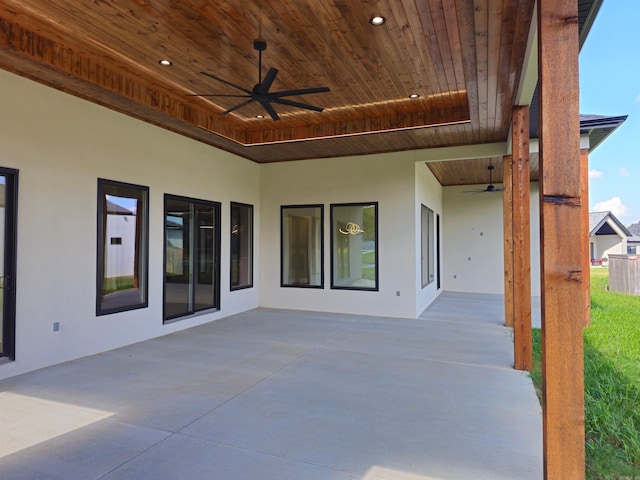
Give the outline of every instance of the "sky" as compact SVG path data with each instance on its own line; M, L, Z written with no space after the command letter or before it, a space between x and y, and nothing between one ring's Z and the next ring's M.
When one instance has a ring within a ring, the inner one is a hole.
M640 55L637 49L640 44L640 0L604 0L599 12L580 53L580 112L584 114L609 115L613 116L628 115L628 119L589 155L589 203L591 211L610 211L626 226L640 221Z

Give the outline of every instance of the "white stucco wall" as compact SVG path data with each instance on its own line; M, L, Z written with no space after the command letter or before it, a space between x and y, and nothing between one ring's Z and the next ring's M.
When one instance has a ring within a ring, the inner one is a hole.
M229 292L229 260L230 200L254 205L255 226L260 224L260 203L259 166L241 158L0 70L0 146L0 166L19 169L16 360L0 366L0 378L142 340L213 320L258 306L259 287ZM221 311L165 325L162 321L163 247L163 193L222 202L221 287ZM97 181L98 177L150 187L149 308L95 317ZM254 276L259 279L260 249L255 249ZM255 245L260 245L260 230L255 228ZM60 332L53 332L52 322L60 322Z
M531 221L530 228L531 235L530 237L531 251L530 255L531 261L531 286L532 296L537 297L534 299L539 305L541 292L540 273L540 211L539 182L534 182L530 184L531 197L530 200L530 217Z
M416 318L415 257L415 216L414 199L415 152L400 153L293 162L286 162L263 165L261 171L262 243L260 247L262 258L260 302L262 306L295 309ZM330 203L353 203L357 202L378 202L379 291L356 291L331 289ZM324 289L280 287L280 206L298 204L324 204Z
M443 288L448 291L499 294L504 294L503 202L502 193L465 193L481 186L460 186L444 187L444 211L442 220L443 236ZM531 186L530 212L531 218L531 286L532 296L540 296L539 185L535 181Z
M416 246L415 252L416 276L415 280L416 288L416 314L418 315L424 311L434 300L442 289L437 290L437 253L436 249L437 241L435 237L436 232L435 225L435 217L433 226L434 244L435 278L433 282L422 288L421 261L421 206L424 205L434 211L434 217L439 214L440 218L440 240L442 240L442 222L443 200L443 189L424 162L417 162L415 166L415 202ZM442 253L445 249L442 241L440 242L441 260L442 258ZM444 272L440 272L441 277Z

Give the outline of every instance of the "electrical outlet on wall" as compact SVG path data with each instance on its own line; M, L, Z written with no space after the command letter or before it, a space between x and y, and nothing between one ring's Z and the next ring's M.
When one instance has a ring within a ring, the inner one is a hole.
M60 323L58 322L54 322L53 325L53 330L54 332L58 332L60 328Z

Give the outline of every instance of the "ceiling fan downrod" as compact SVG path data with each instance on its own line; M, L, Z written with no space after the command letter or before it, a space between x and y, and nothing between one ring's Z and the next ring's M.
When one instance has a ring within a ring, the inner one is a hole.
M262 68L262 53L267 47L267 42L261 39L255 39L254 42L254 49L258 51L259 52L258 71L258 84L262 84L262 78L261 74Z

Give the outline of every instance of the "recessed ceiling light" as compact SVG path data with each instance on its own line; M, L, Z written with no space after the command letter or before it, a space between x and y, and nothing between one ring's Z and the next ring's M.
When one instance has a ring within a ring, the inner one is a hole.
M409 95L409 98L414 99L419 98L420 96L420 95L416 93L413 93Z
M169 60L163 59L161 60L159 60L159 64L160 64L164 66L171 66L172 64L173 63Z
M369 21L372 25L376 26L380 26L384 24L386 21L385 17L381 16L372 16Z

